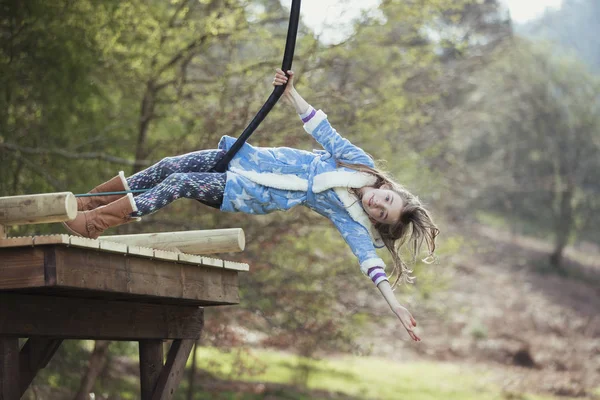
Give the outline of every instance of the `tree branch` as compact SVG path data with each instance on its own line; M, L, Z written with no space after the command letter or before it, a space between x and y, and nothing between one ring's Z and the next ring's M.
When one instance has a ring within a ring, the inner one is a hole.
M77 160L86 159L93 159L105 161L116 164L132 166L147 166L152 163L146 160L141 160L137 162L130 160L105 154L104 153L94 152L76 153L66 150L24 147L9 143L0 143L0 149L4 149L25 154L40 155L56 155L64 158Z

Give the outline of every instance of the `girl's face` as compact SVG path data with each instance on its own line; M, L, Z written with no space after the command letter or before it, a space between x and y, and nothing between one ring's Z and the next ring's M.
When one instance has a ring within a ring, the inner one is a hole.
M371 187L364 187L360 189L362 196L362 206L369 216L372 222L378 222L386 224L394 224L400 217L403 206L403 202L400 196L395 192L391 190L385 185L378 189Z

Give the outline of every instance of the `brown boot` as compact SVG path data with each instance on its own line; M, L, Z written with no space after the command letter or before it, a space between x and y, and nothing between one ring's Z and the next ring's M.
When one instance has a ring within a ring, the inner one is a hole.
M134 196L130 193L125 196L107 205L101 206L95 209L78 213L78 216L73 220L65 222L62 224L74 235L95 239L106 229L131 222L132 218L130 217L131 213L137 211L133 197Z
M92 210L98 207L106 205L125 196L125 194L120 194L118 195L108 195L84 197L77 197L78 211L85 211ZM124 172L120 170L119 174L108 181L99 185L90 191L89 193L98 193L124 191L130 191L130 189L125 178Z

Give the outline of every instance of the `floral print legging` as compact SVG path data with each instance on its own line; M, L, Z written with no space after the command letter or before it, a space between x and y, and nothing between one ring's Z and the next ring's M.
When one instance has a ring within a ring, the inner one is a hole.
M226 180L226 173L208 172L226 152L222 150L204 150L173 157L168 157L126 179L131 190L150 189L134 198L138 211L131 214L134 218L151 214L175 200L181 197L196 199L207 205L218 208L222 203Z

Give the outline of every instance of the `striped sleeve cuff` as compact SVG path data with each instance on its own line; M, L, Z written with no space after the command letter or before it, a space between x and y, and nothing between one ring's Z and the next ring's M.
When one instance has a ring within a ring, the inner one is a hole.
M299 114L299 116L304 124L305 124L313 118L316 114L316 110L311 106L310 105L308 109L305 113Z
M376 286L383 281L388 281L387 275L382 267L376 266L378 267L373 267L368 270L367 274Z

